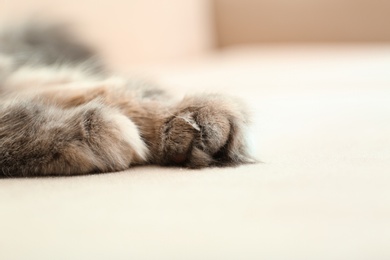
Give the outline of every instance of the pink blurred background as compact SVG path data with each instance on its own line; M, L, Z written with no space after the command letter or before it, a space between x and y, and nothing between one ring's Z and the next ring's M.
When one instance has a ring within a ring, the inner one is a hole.
M390 38L389 21L390 2L381 0L256 0L167 0L163 1L141 0L38 0L0 0L0 23L34 17L48 17L52 19L71 23L83 38L95 46L115 65L163 62L196 56L217 48L241 44L309 42L388 42Z

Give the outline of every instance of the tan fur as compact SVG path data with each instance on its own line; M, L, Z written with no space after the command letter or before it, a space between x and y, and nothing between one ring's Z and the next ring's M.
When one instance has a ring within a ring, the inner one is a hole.
M79 65L72 66L68 64L64 66L54 67L24 66L0 80L0 176L70 175L123 170L133 165L142 164L179 165L194 168L214 166L236 165L253 161L247 150L245 129L248 124L248 116L242 104L237 100L219 95L208 95L187 97L177 103L158 87L138 81L104 74L90 74ZM0 70L6 73L10 63L4 58Z

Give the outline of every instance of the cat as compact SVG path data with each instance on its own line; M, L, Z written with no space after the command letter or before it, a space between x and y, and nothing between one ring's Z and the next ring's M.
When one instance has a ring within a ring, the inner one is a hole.
M0 177L63 176L122 171L132 166L151 164L165 166L179 166L191 168L199 168L217 166L231 166L254 162L253 157L249 154L246 136L246 129L249 123L249 116L244 104L239 100L221 95L206 95L190 96L177 101L159 87L136 80L116 76L108 70L94 52L71 37L67 31L60 26L32 24L26 26L10 27L0 35Z

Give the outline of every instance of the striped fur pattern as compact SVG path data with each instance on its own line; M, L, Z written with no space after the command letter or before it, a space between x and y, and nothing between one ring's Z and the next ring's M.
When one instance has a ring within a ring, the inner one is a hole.
M138 80L116 76L107 70L95 53L69 36L65 29L55 26L48 26L40 24L7 28L0 36L0 177L61 176L120 171L135 165L156 164L198 168L214 166L230 166L254 162L248 151L245 130L249 122L248 115L244 106L240 101L220 95L208 95L190 96L178 101L172 98L161 88Z

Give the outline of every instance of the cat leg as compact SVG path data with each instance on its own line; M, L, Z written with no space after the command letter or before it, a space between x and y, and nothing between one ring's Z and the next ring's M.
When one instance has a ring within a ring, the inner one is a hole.
M180 165L195 168L211 166L220 166L237 165L256 161L249 154L246 129L249 123L249 117L244 105L240 101L219 95L210 95L190 97L186 98L177 104L172 104L169 100L142 98L133 91L122 86L105 86L65 93L55 92L55 96L50 96L49 100L54 101L65 106L77 106L92 99L100 99L107 104L115 107L134 122L140 130L140 134L151 152L148 162L161 165Z
M17 98L0 103L0 175L7 176L32 176L55 175L74 175L98 172L104 172L124 170L131 165L143 163L147 160L148 151L146 146L140 137L136 126L132 121L117 110L96 101L90 102L73 108L63 109L39 101L39 99L25 100L19 100Z
M237 165L245 163L254 162L253 158L249 155L246 129L249 123L249 117L244 105L240 101L219 95L209 95L190 97L186 98L177 104L171 103L170 99L144 99L131 90L123 87L109 87L105 86L92 89L78 94L75 91L65 103L74 105L84 102L90 98L100 98L107 104L116 107L139 127L141 136L150 150L149 163L164 165L180 165L195 168L211 166L220 166ZM67 95L59 95L62 99Z

